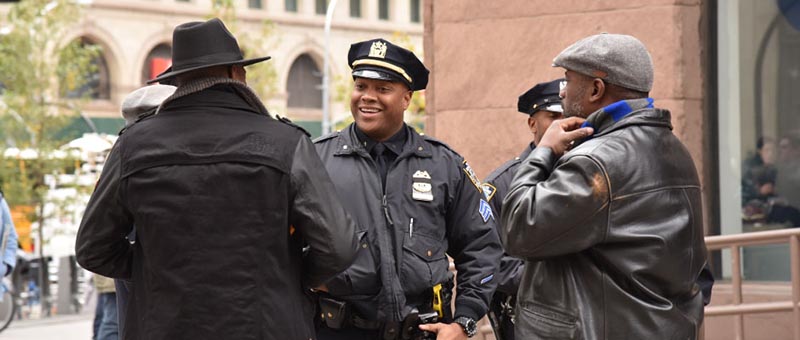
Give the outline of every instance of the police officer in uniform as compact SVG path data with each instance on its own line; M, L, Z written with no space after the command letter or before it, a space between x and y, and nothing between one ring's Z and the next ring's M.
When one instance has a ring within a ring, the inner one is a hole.
M560 119L563 111L559 94L564 78L538 84L518 97L518 111L528 115L528 125L533 135L533 139L520 156L508 161L490 174L482 184L486 197L496 215L501 214L503 198L508 191L509 185L522 159L526 158L541 138L545 130L549 127L553 120ZM514 340L514 327L513 320L514 314L515 298L520 282L524 261L507 255L502 258L497 277L498 286L490 305L489 317L498 340Z
M345 208L356 221L360 247L355 262L346 270L320 288L320 321L318 339L418 339L424 328L428 337L436 333L439 339L465 339L476 334L476 322L486 314L491 296L496 287L495 273L503 252L495 228L495 216L483 195L479 180L465 160L445 144L431 137L421 135L404 123L403 116L414 92L426 88L429 71L412 52L379 38L353 44L349 50L348 61L355 81L351 96L351 112L355 122L343 130L320 138L314 144L334 183ZM453 280L447 255L453 258L458 274L454 313L447 300Z

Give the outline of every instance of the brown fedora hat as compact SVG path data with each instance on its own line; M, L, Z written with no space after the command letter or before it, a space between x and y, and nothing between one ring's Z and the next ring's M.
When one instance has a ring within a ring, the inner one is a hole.
M270 59L269 56L245 60L236 39L220 19L215 18L204 22L191 22L178 25L173 31L172 66L156 77L146 82L149 84L162 81L190 71L209 67L227 65L239 65L246 66Z

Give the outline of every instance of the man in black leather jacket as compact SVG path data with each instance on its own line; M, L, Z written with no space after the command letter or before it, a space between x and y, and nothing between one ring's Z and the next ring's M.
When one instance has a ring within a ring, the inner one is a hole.
M523 339L696 339L703 319L703 299L696 281L706 263L700 183L691 157L684 145L672 134L669 111L654 108L653 101L648 95L653 83L652 59L643 44L630 35L600 34L576 42L556 57L553 65L565 68L567 84L561 93L566 119L555 121L545 133L540 143L521 164L503 204L502 218L506 250L510 254L527 260L517 303L516 336Z
M553 120L561 118L563 111L559 94L564 78L538 84L519 96L518 103L518 111L527 115L527 124L534 138L519 156L505 163L490 174L481 185L487 198L496 216L502 213L502 202L509 189L510 184L520 164L541 140L545 130L549 127ZM497 340L514 340L513 309L522 274L524 262L520 259L506 255L502 258L497 277L498 287L491 301L489 316ZM502 225L497 222L498 232L502 232Z
M495 273L502 251L494 223L494 216L482 193L479 180L464 159L442 142L427 136L422 136L402 121L414 91L425 89L429 72L413 53L382 39L353 43L347 60L353 69L354 87L351 93L351 111L355 122L343 130L315 140L315 145L346 208L356 221L361 248L353 265L328 283L320 294L323 320L318 333L318 339L412 339L414 334L401 334L417 326L412 320L415 313L424 314L432 311L431 297L435 287L452 281L447 254L453 258L458 273L454 313L424 328L438 334L438 339L463 339L476 333L475 322L484 316L496 284ZM444 302L443 308L450 310L450 303ZM346 308L325 308L332 305Z
M351 264L357 249L354 224L336 198L336 192L305 131L270 115L247 85L244 66L269 58L244 59L235 39L219 19L178 25L173 34L173 66L153 81L173 80L178 90L161 104L159 112L130 125L111 151L81 223L76 242L76 257L81 266L97 274L133 281L123 339L171 340L176 339L314 339L315 306L308 289L320 286ZM136 225L136 241L132 246L125 237Z

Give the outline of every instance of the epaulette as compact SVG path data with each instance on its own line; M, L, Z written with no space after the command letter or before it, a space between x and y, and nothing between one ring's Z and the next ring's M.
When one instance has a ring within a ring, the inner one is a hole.
M132 126L135 124L152 117L156 115L157 109L153 109L148 111L138 116L136 120L132 123L131 124L127 124L118 132L118 136L120 136Z
M311 137L311 134L306 130L302 127L298 125L293 123L292 121L285 117L282 117L276 114L275 116L277 120L283 123L298 129L299 130L305 134L306 136Z
M156 115L157 109L153 109L138 116L137 118L134 122L134 124L149 118Z
M423 134L419 135L425 140L433 144L439 145L454 153L460 157L462 156L447 144L435 138L431 137L427 135L421 135Z
M313 140L313 143L318 143L326 141L332 139L340 134L340 131L335 131L333 132L328 134L324 136L319 137Z

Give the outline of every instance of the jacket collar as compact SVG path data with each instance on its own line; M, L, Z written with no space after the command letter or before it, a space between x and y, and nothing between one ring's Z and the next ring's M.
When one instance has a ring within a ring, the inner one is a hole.
M613 103L589 115L587 119L581 127L592 127L594 131L593 135L585 139L587 140L594 137L601 136L630 125L645 125L662 126L672 129L671 122L671 117L669 111L661 109L655 109L653 105L654 100L651 98L641 98L643 99L624 100Z
M518 160L523 159L523 160L527 158L530 153L534 150L535 146L533 142L530 142L529 144L523 151L516 159Z
M355 154L365 157L370 157L367 150L359 140L356 134L356 123L352 123L346 129L340 132L336 138L337 147L334 156L349 156ZM412 128L405 124L403 128L406 130L406 141L403 147L402 153L397 158L403 158L412 155L425 158L433 156L430 150L430 145L425 142L424 138L420 135Z
M169 110L187 107L197 109L215 107L246 111L258 114L262 114L259 110L248 103L236 90L227 84L218 84L211 87L196 92L172 99L169 103L163 104L159 111L164 110L165 112Z

